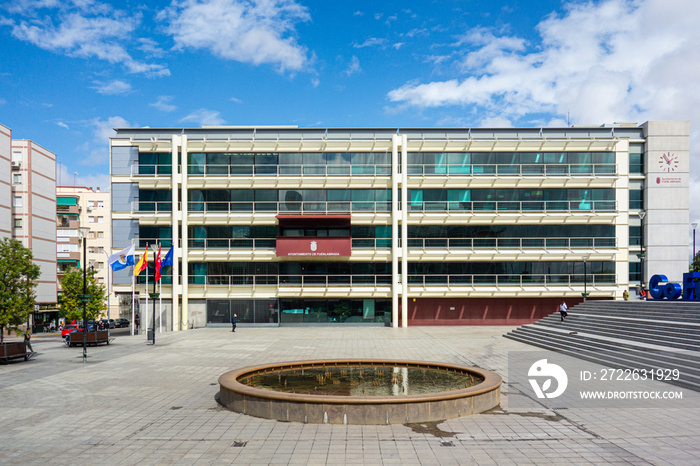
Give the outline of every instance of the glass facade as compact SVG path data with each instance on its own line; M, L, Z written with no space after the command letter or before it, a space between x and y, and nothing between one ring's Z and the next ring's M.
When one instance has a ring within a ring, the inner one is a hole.
M461 175L465 174L480 175L593 175L614 174L616 169L614 152L408 152L408 175Z
M614 189L409 189L409 209L413 211L554 211L591 210L611 211L616 209Z
M220 325L231 325L231 315L236 314L238 324L277 325L316 324L387 325L391 325L391 301L386 299L297 299L281 298L279 299L207 299L206 303L207 313L207 324Z
M192 175L231 176L272 175L291 176L340 176L363 175L377 176L390 175L391 171L391 154L378 152L295 152L273 153L188 153L188 174Z

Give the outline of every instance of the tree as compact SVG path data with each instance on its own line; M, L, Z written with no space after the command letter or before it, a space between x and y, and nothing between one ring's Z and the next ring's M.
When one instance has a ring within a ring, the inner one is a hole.
M70 321L75 320L81 320L83 315L83 303L80 298L83 293L83 269L72 267L65 272L61 280L62 291L61 300L61 308L60 315ZM94 269L88 269L86 273L86 294L91 296L91 300L87 302L86 311L87 320L95 320L101 316L105 308L106 296L105 286L96 282Z
M35 299L34 287L40 274L40 267L33 263L31 251L23 246L22 242L9 238L2 238L0 242L0 343L3 343L3 334L5 329L16 332L22 324L26 322L34 307Z
M700 252L698 252L693 259L693 261L690 267L690 271L693 272L700 272Z

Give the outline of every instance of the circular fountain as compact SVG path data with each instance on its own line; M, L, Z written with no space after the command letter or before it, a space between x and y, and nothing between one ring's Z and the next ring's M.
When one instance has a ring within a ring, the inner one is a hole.
M501 377L496 373L482 369L451 364L412 361L347 359L343 360L319 360L270 364L248 367L224 373L219 379L221 404L233 411L258 417L283 421L340 424L399 424L436 421L479 413L497 406L500 402Z

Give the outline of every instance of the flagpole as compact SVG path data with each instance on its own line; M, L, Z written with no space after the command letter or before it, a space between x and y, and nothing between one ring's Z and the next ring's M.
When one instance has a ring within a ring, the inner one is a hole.
M145 328L147 332L146 331L146 335L148 331L148 280L148 265L147 261L145 261L146 269L146 274L145 295L146 295L145 302L145 310L146 308L145 317ZM144 254L148 254L147 253L149 246L147 242L146 245L146 253Z
M162 333L162 275L161 275L159 283L159 333Z
M131 331L131 336L134 336L135 332L135 278L134 271L135 263L132 258L132 263L134 263L131 270L132 282L132 304L131 308L132 308ZM134 245L134 241L132 238L132 246Z

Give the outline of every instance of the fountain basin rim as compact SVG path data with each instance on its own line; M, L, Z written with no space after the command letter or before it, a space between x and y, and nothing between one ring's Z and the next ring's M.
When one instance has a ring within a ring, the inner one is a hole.
M502 382L501 376L494 372L479 368L454 364L422 361L379 359L335 359L331 360L311 360L271 363L245 367L224 373L219 378L218 382L222 388L244 395L273 400L295 402L304 402L347 405L351 404L372 405L414 403L418 401L441 401L474 396L493 391L501 386ZM331 366L409 366L415 368L457 370L481 376L484 381L472 387L455 390L423 394L390 396L352 396L297 394L293 393L280 392L252 387L237 381L241 377L271 370L296 370Z

